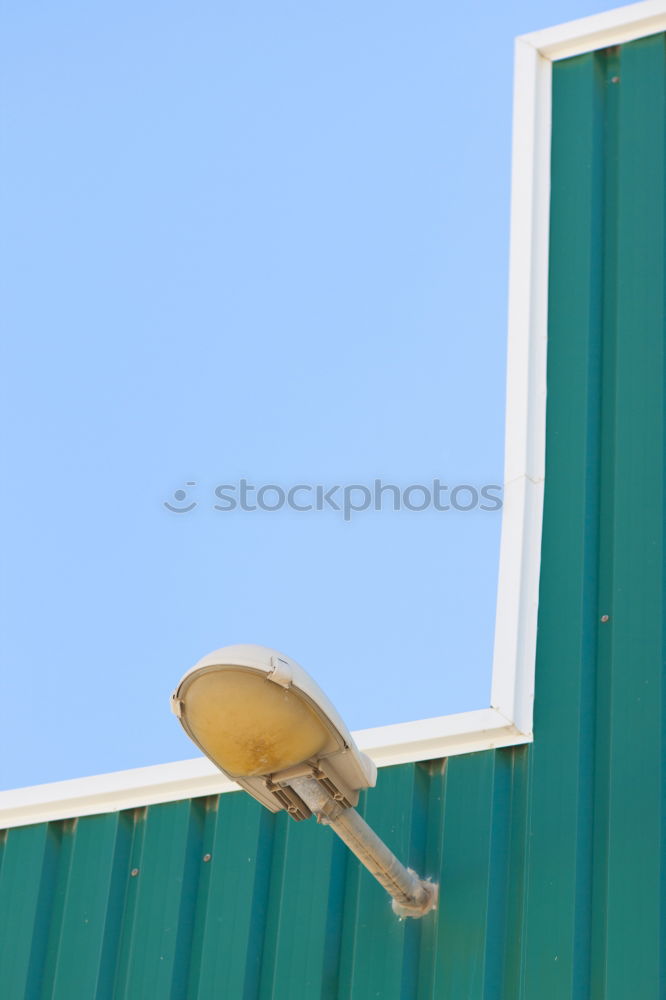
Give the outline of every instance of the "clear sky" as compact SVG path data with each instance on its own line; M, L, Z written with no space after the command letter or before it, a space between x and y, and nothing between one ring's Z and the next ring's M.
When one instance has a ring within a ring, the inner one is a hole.
M589 0L454 5L432 0L308 2L85 2L18 0L0 6L2 174L1 194L3 527L1 785L7 788L196 756L168 709L168 696L181 674L210 649L233 642L256 641L289 653L312 673L354 729L488 706L501 512L392 509L389 490L382 510L337 511L338 493L318 511L228 509L241 484L312 487L292 496L303 507L337 486L387 484L409 486L500 484L502 475L513 36L607 8ZM413 507L426 502L423 490L406 494ZM264 507L278 504L279 492L262 493ZM349 498L360 507L368 495L357 489ZM462 491L457 505L468 506L475 494Z

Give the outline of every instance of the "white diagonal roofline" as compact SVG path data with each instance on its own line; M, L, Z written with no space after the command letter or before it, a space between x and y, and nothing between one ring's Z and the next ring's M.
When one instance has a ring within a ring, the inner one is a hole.
M0 792L0 830L49 821L69 819L236 791L239 786L222 774L205 756L181 761L22 788ZM528 742L530 737L517 732L514 726L493 709L477 711L358 731L352 734L359 748L369 755L379 767L451 756L483 749L489 749Z

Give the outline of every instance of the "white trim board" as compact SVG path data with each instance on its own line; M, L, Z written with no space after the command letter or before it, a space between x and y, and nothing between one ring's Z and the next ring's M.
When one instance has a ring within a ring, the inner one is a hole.
M356 732L357 744L382 766L531 742L545 462L546 369L552 61L631 41L666 29L666 0L648 0L517 38L515 51L505 466L505 485L491 698L487 709ZM0 793L0 826L16 826L228 791L236 788L204 758Z
M663 0L645 0L645 2L628 5L519 37L516 43L529 45L545 59L553 61L624 43L666 30L666 5Z
M205 757L0 792L0 830L42 822L74 818L202 796L236 791L239 787L224 775ZM507 746L528 741L529 737L519 733L494 709L485 710L360 731L353 734L358 746L371 756L379 767L407 762L444 757L476 750Z

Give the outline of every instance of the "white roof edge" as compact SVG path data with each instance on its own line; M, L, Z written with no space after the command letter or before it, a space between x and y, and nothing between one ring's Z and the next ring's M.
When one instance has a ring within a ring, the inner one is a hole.
M22 788L0 792L0 830L51 821L75 818L238 790L238 786L223 775L204 757ZM358 731L352 734L358 746L374 760L378 767L450 756L475 751L531 742L531 735L521 733L494 708Z
M613 45L621 44L662 31L666 30L666 0L644 0L644 2L619 7L609 11L579 19L536 32L520 36L516 41L534 47L542 56L550 60L555 60L570 57Z

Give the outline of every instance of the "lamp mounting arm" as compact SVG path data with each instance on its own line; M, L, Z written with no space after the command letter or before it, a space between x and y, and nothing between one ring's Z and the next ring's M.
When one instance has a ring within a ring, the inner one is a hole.
M317 817L318 822L329 825L391 896L393 910L400 917L420 917L436 907L438 898L438 885L423 879L401 863L354 808L348 807L330 797L315 778L302 777L293 779L290 783L296 793Z

